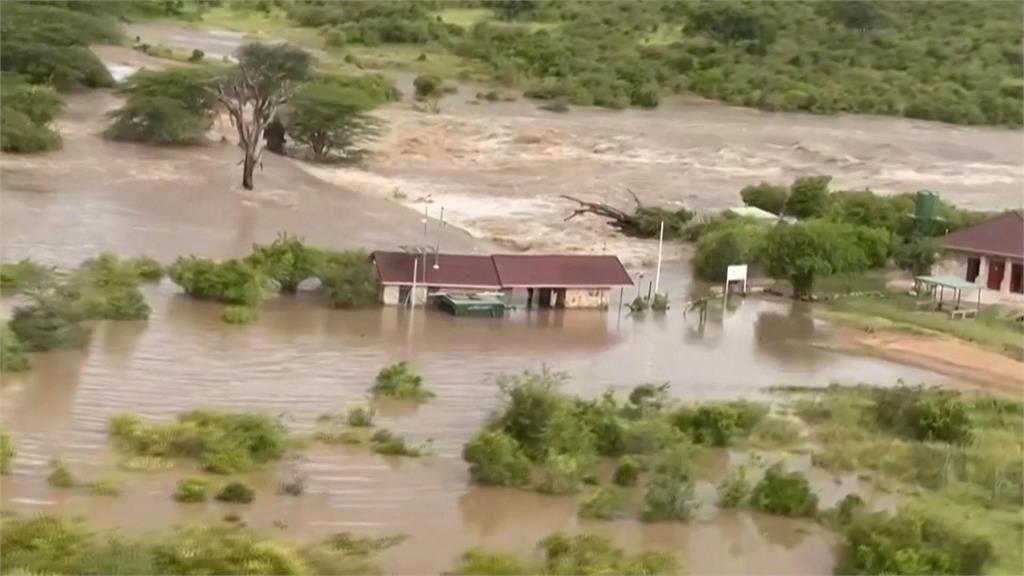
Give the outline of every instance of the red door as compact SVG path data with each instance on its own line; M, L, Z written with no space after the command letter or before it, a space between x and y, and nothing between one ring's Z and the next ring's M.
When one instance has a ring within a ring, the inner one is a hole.
M1003 260L996 261L990 259L989 263L987 283L987 288L994 290L999 290L1003 280L1005 272L1005 261Z

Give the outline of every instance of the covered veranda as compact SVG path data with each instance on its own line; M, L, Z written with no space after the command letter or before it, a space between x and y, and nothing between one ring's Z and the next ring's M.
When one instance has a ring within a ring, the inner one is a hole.
M919 299L915 307L919 309L925 308L940 311L947 311L952 318L976 316L981 304L981 294L980 289L977 285L955 276L945 275L938 276L919 276L915 278L915 290ZM963 307L965 290L970 295L974 295L976 299L973 307ZM946 301L945 292L950 291L950 299ZM921 297L927 295L927 300Z

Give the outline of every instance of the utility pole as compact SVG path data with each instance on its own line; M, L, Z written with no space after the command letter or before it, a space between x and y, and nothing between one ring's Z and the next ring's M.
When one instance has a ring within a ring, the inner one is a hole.
M435 255L435 259L433 267L435 270L439 269L439 253L441 240L441 236L443 232L444 220L444 208L442 205L440 213L440 217L438 229L438 235L436 243Z
M654 285L654 293L659 294L660 281L662 261L663 249L664 221L662 220L660 224L659 238L657 263L655 280Z

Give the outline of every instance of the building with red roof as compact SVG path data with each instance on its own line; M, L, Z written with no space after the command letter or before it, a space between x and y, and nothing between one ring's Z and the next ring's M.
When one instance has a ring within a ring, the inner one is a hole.
M940 273L959 277L987 289L1007 293L1024 294L1024 210L1009 211L994 218L948 234L941 239L944 256L937 266Z
M632 279L618 258L612 255L494 255L490 256L376 251L371 256L382 288L381 299L384 304L396 305L408 302L411 297L421 303L433 292L502 292L509 295L515 290L526 290L528 305L563 308L582 308L607 307L609 291L615 287L633 286Z

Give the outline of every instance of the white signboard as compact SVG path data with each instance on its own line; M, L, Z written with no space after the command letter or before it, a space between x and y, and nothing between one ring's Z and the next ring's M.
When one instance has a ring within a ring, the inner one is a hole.
M747 289L747 281L748 265L732 265L727 267L726 292L728 292L728 284L735 281L743 283L743 292L746 293Z

